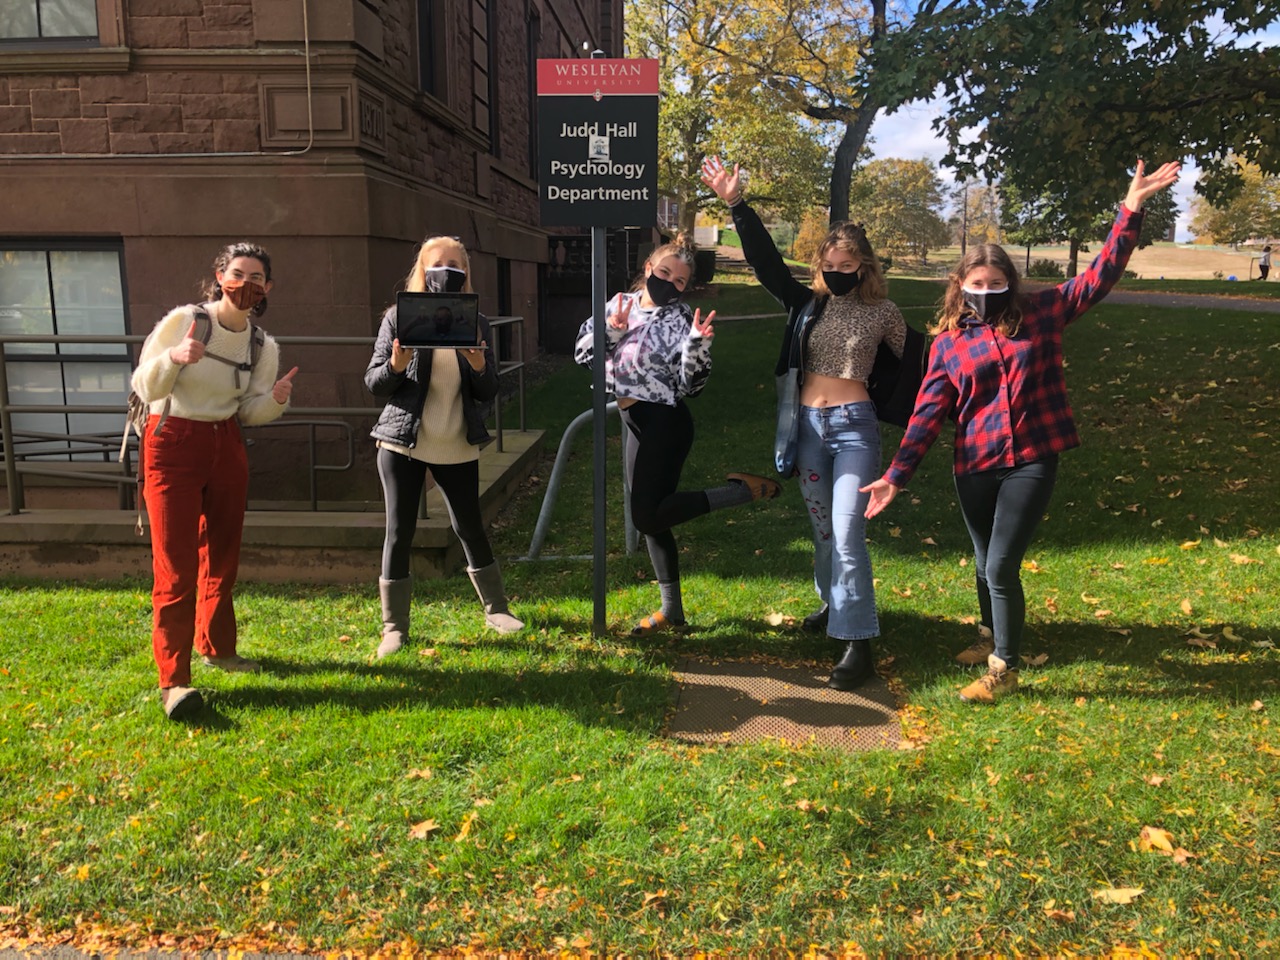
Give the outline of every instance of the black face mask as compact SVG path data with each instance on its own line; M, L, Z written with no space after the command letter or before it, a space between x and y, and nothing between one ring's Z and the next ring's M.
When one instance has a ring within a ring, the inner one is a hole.
M466 281L466 272L457 268L444 266L425 269L425 280L428 291L439 293L456 293L462 290Z
M843 296L858 288L862 284L863 276L861 271L849 273L834 271L822 271L822 276L827 287L833 296Z
M650 300L657 306L665 306L676 303L680 299L681 293L674 283L651 273L645 280L646 291Z
M980 318L985 322L991 322L1003 315L1013 303L1013 295L1007 286L1000 290L986 290L976 291L962 288L964 303Z

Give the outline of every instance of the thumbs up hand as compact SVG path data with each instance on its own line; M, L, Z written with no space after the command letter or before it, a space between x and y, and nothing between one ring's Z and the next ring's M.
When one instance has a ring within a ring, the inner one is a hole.
M277 404L285 405L290 399L293 387L292 379L298 372L299 368L295 365L290 371L281 378L273 385L272 395Z
M193 320L183 340L176 346L170 349L169 355L174 364L185 365L196 363L204 356L206 348L204 344L195 338L197 323Z

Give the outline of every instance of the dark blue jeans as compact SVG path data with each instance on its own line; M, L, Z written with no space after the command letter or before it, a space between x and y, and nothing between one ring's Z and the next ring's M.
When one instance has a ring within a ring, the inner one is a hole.
M1053 455L1045 459L1012 467L955 476L955 485L961 509L974 546L976 584L983 623L990 624L994 634L995 654L1011 668L1017 669L1025 617L1025 598L1020 575L1021 564L1051 497L1056 478L1058 456Z

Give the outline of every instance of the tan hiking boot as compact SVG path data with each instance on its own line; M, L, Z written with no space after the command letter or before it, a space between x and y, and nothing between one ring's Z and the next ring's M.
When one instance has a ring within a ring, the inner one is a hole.
M191 719L203 709L203 700L199 691L189 687L175 686L168 688L161 688L161 694L162 706L168 718L177 721L185 721Z
M963 688L959 694L960 698L968 702L985 703L989 704L1017 690L1019 670L1009 669L1006 663L993 653L988 658L988 672L977 680Z
M214 657L206 655L201 658L204 665L227 672L254 673L261 672L261 665L256 661L237 655L226 657Z
M993 633L990 627L979 623L978 630L979 639L970 646L955 656L956 662L966 666L974 666L986 663L989 656L994 653L994 646Z

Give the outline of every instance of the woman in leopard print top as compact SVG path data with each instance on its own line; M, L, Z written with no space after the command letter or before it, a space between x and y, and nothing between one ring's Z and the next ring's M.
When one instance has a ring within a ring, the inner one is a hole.
M827 683L833 689L853 690L875 675L869 640L879 635L872 570L865 537L866 496L858 489L880 473L880 438L877 412L866 387L881 343L902 359L908 330L901 313L887 297L882 269L861 227L847 222L835 225L820 245L812 269L810 286L795 280L757 215L743 200L738 165L730 171L714 156L703 162L702 180L729 206L747 258L758 279L790 312L778 372L799 366L801 411L795 463L811 524L815 553L815 588L823 607L805 619L806 628L823 629L843 647Z

